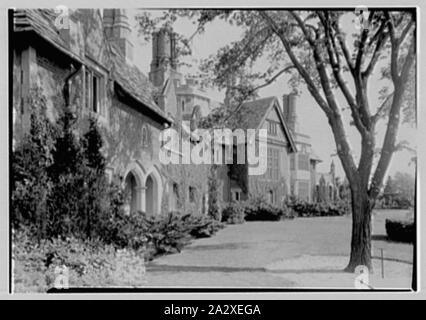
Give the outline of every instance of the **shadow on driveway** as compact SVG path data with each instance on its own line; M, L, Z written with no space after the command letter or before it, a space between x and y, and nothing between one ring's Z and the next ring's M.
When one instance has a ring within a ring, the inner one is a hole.
M254 272L277 273L283 274L286 273L300 274L307 273L341 273L345 272L341 269L322 269L318 268L308 269L291 269L275 270L271 270L264 268L252 268L232 267L210 266L196 266L174 265L165 265L153 264L146 267L147 272L222 272L226 273L241 272Z

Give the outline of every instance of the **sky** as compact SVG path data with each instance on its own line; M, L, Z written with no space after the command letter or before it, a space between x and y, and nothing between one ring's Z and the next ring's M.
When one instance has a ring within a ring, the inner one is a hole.
M339 176L344 177L344 173L339 158L335 156L336 150L333 135L325 115L305 87L302 87L296 100L297 116L300 132L307 134L311 137L312 146L316 153L322 160L317 169L321 172L328 172L332 159L336 165L336 171ZM241 30L235 26L231 26L221 21L215 21L207 26L204 33L194 37L191 45L192 56L184 58L195 66L191 69L181 69L183 74L189 76L197 72L197 62L217 52L218 49L233 41L240 39ZM131 38L134 46L134 63L148 76L152 55L151 42L145 43L138 35L136 23L134 17L138 10L129 10L129 22L132 28ZM410 161L412 155L406 151L398 151L394 155L388 174L393 176L398 171L407 172L414 175L414 166ZM283 76L269 86L259 90L259 97L275 96L281 101L283 94L291 93L291 89L287 82L289 77ZM384 82L380 82L378 72L371 76L368 93L371 106L380 105L378 94ZM398 141L407 140L411 147L416 147L416 129L408 124L402 124L399 131ZM173 26L174 31L187 36L192 35L196 29L196 25L185 19L178 19ZM355 128L346 126L349 139L357 162L360 148L359 135ZM377 147L379 147L384 135L385 125L382 121L377 128ZM213 89L209 93L212 98L219 101L223 101L224 93ZM157 15L162 12L151 10L153 15ZM344 25L353 25L349 19ZM348 113L344 114L345 119L350 119ZM379 71L379 67L374 70ZM260 68L263 62L261 60Z

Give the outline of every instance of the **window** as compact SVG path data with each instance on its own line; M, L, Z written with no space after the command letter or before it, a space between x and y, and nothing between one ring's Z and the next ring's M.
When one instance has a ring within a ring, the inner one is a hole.
M179 188L177 183L172 183L172 192L170 198L170 207L171 211L174 211L179 209Z
M270 190L268 193L268 202L272 204L274 203L274 194L273 190Z
M309 156L308 154L298 153L297 158L298 156L298 169L300 170L309 171Z
M148 147L149 145L149 132L147 127L145 126L143 126L142 129L142 143L143 147Z
M185 102L183 99L181 102L182 110L183 113L185 110Z
M291 155L290 156L290 170L296 170L295 165L295 156L297 156L293 154Z
M307 181L298 181L298 198L305 200L309 200L309 182Z
M280 171L279 166L279 151L278 149L268 148L267 155L267 177L272 180L278 180L279 178Z
M232 190L232 200L235 201L240 201L241 199L241 190L237 189L233 189L235 190Z
M92 111L96 113L98 113L99 109L99 81L97 76L93 74L92 79L92 88L93 92L92 105Z
M278 123L271 121L267 121L268 125L267 130L268 134L275 136L277 135L278 129Z
M189 200L192 204L193 203L195 202L196 194L196 190L195 188L190 186L189 189Z
M105 81L103 77L99 74L89 69L87 69L85 73L85 105L87 109L95 113L105 116L106 112L104 104L105 100L104 98L105 94Z

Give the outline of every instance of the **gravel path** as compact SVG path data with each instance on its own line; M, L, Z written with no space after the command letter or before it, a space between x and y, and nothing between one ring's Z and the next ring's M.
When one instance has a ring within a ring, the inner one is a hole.
M353 275L340 272L348 261L350 240L351 221L350 217L324 217L322 218L301 218L277 222L247 222L241 225L231 225L220 231L212 238L196 240L179 254L168 255L157 259L147 265L147 286L186 287L345 287L353 288ZM373 256L380 257L380 249L384 249L385 263L385 279L381 279L380 260L373 260L376 271L370 278L375 287L410 287L413 249L412 245L387 241L384 224L387 217L406 215L401 211L380 211L375 215L373 229Z

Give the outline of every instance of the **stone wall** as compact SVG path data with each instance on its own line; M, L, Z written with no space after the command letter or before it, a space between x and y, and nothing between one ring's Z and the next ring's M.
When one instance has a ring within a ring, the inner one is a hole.
M158 205L163 213L169 210L171 188L168 187L174 183L180 187L180 211L185 212L202 213L203 199L207 192L207 186L208 166L178 165L163 166L158 159L160 147L159 135L164 125L156 121L139 111L141 106L128 105L119 99L114 90L113 80L109 77L110 66L107 45L102 28L102 18L96 10L79 10L74 13L74 17L80 27L74 34L77 40L72 43L75 52L82 52L88 58L86 62L89 66L105 72L105 107L107 111L106 116L101 117L85 107L83 103L84 85L84 70L80 69L70 84L70 104L79 117L79 134L84 133L87 127L89 115L98 117L104 139L104 151L110 172L114 176L124 181L128 172L139 169L141 181L152 174L157 177L158 189L161 194ZM62 90L67 76L78 68L78 66L71 67L71 60L51 47L39 42L34 43L19 41L26 45L14 48L13 71L13 104L14 120L13 137L16 143L22 138L22 134L29 128L29 112L28 97L31 88L40 88L47 100L49 118L53 121L57 119L64 105ZM192 196L188 195L191 186ZM78 41L83 38L84 42Z

